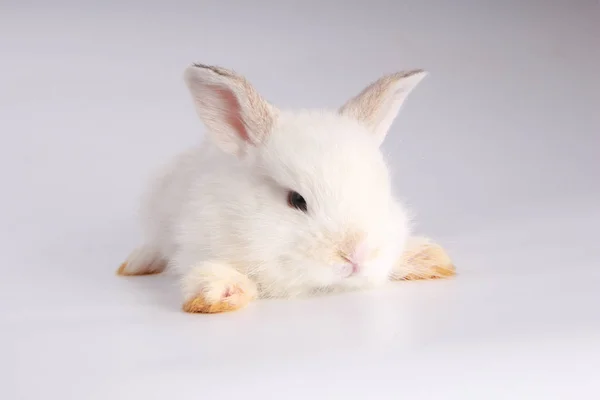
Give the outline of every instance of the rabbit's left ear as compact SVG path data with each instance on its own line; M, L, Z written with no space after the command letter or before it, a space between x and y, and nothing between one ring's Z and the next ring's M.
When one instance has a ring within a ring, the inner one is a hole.
M340 108L339 112L344 115L355 118L366 125L372 132L376 140L380 143L384 140L403 103L410 93L427 74L427 72L420 70L412 70L392 74L384 76L371 84Z
M208 129L207 134L220 149L227 153L239 155L244 153L249 146L258 146L263 143L270 133L277 115L277 111L275 107L268 103L244 77L222 67L199 64L194 64L185 69L184 78L193 98L197 113Z

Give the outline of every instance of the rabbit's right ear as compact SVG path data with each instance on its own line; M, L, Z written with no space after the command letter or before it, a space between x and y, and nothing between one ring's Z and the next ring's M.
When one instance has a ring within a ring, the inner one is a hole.
M243 77L223 68L198 64L193 64L185 70L184 79L193 97L197 113L208 129L208 136L225 152L238 155L243 154L247 146L258 146L265 140L272 128L278 111L260 96L250 83Z
M379 144L383 141L387 134L403 103L412 91L427 74L425 70L411 70L387 75L382 77L368 86L364 90L344 104L339 110L341 114L355 118L365 124L370 130L376 140Z

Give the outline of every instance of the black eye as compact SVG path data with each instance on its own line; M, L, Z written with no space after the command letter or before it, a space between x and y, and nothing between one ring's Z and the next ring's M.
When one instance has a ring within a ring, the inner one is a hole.
M288 191L288 196L287 200L289 206L305 212L307 211L307 205L305 199L298 193L294 191L290 191L289 193Z

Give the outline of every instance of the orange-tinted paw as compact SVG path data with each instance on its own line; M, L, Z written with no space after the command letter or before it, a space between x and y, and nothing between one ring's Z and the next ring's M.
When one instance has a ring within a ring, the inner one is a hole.
M121 276L138 276L158 274L164 271L166 267L166 262L163 260L154 260L148 263L138 264L140 263L133 264L127 261L123 262L118 269L116 273Z
M212 263L206 263L201 267L193 270L184 278L183 285L186 300L183 305L183 311L190 313L220 313L238 310L248 305L257 295L256 285L246 276L222 264Z
M233 311L240 309L248 305L253 298L253 295L247 293L237 285L233 285L226 288L219 299L216 301L210 299L206 296L202 295L191 299L187 301L183 304L183 311L190 313L219 313Z
M405 251L400 261L391 276L392 280L414 280L437 279L450 277L456 274L455 266L449 256L441 246L425 238L411 238Z

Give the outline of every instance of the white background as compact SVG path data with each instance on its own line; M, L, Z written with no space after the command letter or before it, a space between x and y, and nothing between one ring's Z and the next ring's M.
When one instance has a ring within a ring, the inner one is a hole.
M5 1L0 1L0 176L2 184L0 214L0 399L202 399L206 398L487 399L591 399L600 398L600 252L598 228L600 224L600 3L596 1L253 1L61 1ZM113 273L139 239L135 216L138 198L151 173L171 156L198 142L204 133L182 80L183 68L195 61L232 68L248 77L267 99L283 107L336 107L380 75L402 69L425 68L431 73L410 96L383 147L393 163L397 191L418 213L420 231L441 242L455 260L460 275L449 281L401 283L375 292L290 301L260 301L241 312L214 316L183 314L174 277L117 278Z

